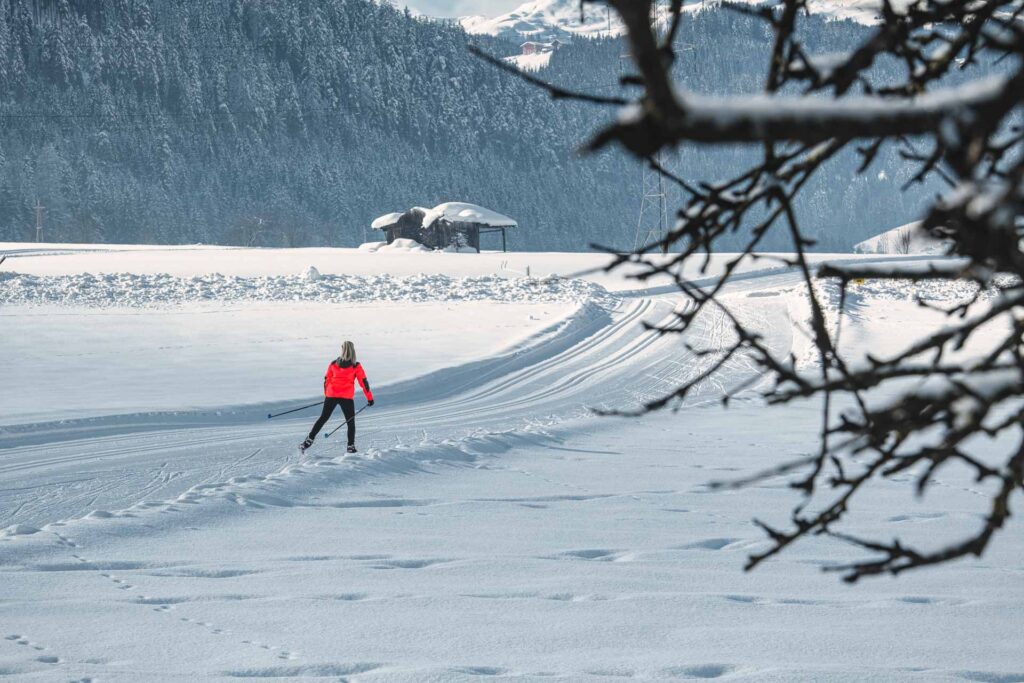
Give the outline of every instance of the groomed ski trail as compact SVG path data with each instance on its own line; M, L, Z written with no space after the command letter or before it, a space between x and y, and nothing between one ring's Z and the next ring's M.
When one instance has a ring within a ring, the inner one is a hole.
M379 390L380 403L360 416L358 442L362 448L389 449L432 440L439 441L541 421L559 420L593 407L630 409L667 391L678 382L700 371L706 361L689 353L678 335L661 336L644 326L672 323L679 296L624 299L610 312L584 306L578 314L522 346L497 357L438 372ZM267 423L267 406L227 407L222 411L102 418L63 425L20 426L1 441L16 444L0 451L0 509L7 511L0 519L0 528L21 524L34 526L81 517L95 510L125 509L145 501L172 500L196 485L213 485L244 477L262 477L281 470L296 460L295 448L313 418L307 413ZM686 341L700 349L719 346L728 332L722 315L702 315ZM336 438L318 440L310 457L341 456L344 444ZM690 401L699 401L723 387L712 383ZM735 367L736 374L753 371L740 360ZM780 351L788 350L789 339L782 339ZM766 278L775 286L779 276Z

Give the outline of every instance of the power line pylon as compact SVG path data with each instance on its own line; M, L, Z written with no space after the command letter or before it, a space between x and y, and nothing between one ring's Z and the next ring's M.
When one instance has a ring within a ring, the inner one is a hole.
M634 251L638 250L661 241L668 235L668 205L663 174L645 163L642 170L641 187L641 203L634 241ZM655 155L655 160L658 166L662 167L663 156L661 150Z
M664 178L660 171L645 162L642 169L640 209L635 233L633 249L637 251L664 240L668 233L668 204ZM653 0L651 22L655 36L659 36L659 24L664 20L663 7L666 3L662 0ZM659 149L653 158L659 169L664 167L664 153ZM667 252L667 245L662 245L662 252Z
M35 206L36 218L36 242L40 244L43 240L43 212L45 208L41 203L41 200L37 198L37 201Z

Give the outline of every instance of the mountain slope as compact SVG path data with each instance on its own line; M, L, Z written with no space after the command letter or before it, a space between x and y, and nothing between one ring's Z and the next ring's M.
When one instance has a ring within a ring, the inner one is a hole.
M517 51L516 45L487 36L469 36L458 26L420 19L386 5L356 0L299 0L289 3L256 3L233 0L134 0L129 4L63 0L0 0L0 205L0 240L33 239L36 200L44 206L44 240L57 241L353 246L371 237L370 220L384 213L452 201L475 202L516 219L521 227L509 233L511 249L579 250L594 242L618 248L633 246L639 206L640 166L617 150L581 157L577 147L616 110L550 99L542 90L492 67L467 52L469 40L500 57ZM889 153L875 161L891 180L850 179L858 160L846 155L807 188L801 209L806 226L821 236L820 249L847 249L882 226L912 221L927 187L905 196L897 189L905 164ZM676 69L687 88L710 93L756 91L763 78L767 48L763 26L750 17L712 10L687 14L678 38L691 46ZM553 53L544 77L575 88L607 93L624 69L620 39L577 40ZM691 179L715 179L738 172L751 157L745 150L692 147L672 159L673 168ZM814 17L804 20L808 50L830 52L852 43L865 29L850 22L827 22ZM787 248L782 237L764 243L766 250Z

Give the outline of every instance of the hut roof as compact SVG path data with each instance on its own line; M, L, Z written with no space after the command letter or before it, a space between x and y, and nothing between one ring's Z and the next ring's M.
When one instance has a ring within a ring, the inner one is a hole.
M462 202L447 202L438 205L427 211L423 219L423 227L428 227L441 218L454 223L473 223L493 227L517 227L518 225L515 220L491 210L474 204Z
M403 214L400 212L393 212L381 216L375 219L371 223L371 229L384 229L392 225L394 225Z

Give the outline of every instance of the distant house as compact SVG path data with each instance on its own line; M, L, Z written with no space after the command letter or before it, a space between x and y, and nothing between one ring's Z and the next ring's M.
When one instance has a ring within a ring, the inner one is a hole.
M491 210L477 205L463 202L447 202L430 209L414 207L404 212L389 213L379 217L371 223L371 228L383 232L389 245L397 239L412 239L429 248L436 249L474 249L479 253L481 244L481 235L500 234L503 252L507 250L507 229L519 227L515 220Z
M521 56L530 55L536 55L553 52L559 49L564 43L556 38L549 42L527 41L521 44Z

